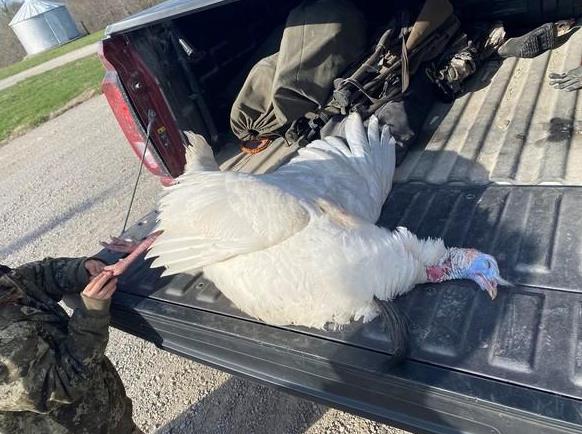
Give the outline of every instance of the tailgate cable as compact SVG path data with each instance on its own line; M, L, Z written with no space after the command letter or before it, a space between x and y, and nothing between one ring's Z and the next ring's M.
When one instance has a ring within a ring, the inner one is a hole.
M138 185L140 179L144 164L145 158L149 143L150 139L151 131L153 123L156 117L156 113L152 109L148 109L147 116L148 122L146 130L146 136L144 148L141 158L140 162L139 169L133 190L131 197L123 226L121 233L122 234L126 231L129 218L135 197Z

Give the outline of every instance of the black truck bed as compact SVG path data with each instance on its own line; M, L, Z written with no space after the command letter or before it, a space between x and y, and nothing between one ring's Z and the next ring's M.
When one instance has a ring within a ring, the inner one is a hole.
M205 277L183 275L160 279L160 270L150 270L146 262L137 263L122 280L112 308L115 326L154 342L163 348L201 362L413 431L445 433L582 433L582 163L582 93L560 93L547 86L547 71L561 71L576 66L582 56L582 34L576 34L565 47L532 60L489 62L471 83L471 91L451 105L438 104L429 115L421 141L398 170L395 185L378 224L391 229L403 225L419 236L443 237L448 245L474 247L497 257L503 276L516 286L501 289L495 302L469 282L423 285L397 301L412 323L411 350L406 364L390 369L385 364L391 348L378 320L368 324L354 323L338 331L324 332L305 328L268 326L241 313ZM273 147L269 152L234 162L238 170L264 171L290 149ZM129 234L140 238L150 230L155 219L155 211L129 230Z

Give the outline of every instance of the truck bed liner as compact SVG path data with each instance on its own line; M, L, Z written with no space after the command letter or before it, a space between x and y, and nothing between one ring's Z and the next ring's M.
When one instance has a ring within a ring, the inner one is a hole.
M462 373L470 378L477 377L524 386L529 389L582 399L582 294L579 287L581 250L578 236L582 211L582 189L573 187L431 186L419 182L396 186L385 206L379 224L392 229L402 224L421 236L441 236L451 245L477 247L497 256L503 274L515 283L516 287L500 289L498 298L494 301L468 281L420 286L397 301L409 319L412 327L410 360ZM239 311L203 276L182 275L158 280L160 270L147 269L149 264L141 262L120 281L121 292L227 317L243 319L245 325L258 322ZM380 354L391 351L380 321L368 324L354 323L338 331L322 331L298 327L278 327L304 335L308 335ZM155 218L154 213L138 228L144 233L149 230ZM367 369L364 358L360 369ZM293 340L286 344L293 348Z
M527 185L543 184L566 185L582 185L582 93L558 91L549 86L548 74L552 72L564 72L578 66L582 57L582 32L576 32L565 46L531 59L511 59L490 61L481 68L468 87L470 91L452 104L437 103L429 115L418 145L407 157L396 174L396 182L419 181L442 184L450 182L455 183L485 184L489 183Z
M386 368L385 355L379 352L292 330L274 327L209 311L122 293L117 294L113 310L113 324L131 333L154 342L166 350L239 375L375 419L417 432L448 433L566 434L579 433L582 420L579 400L477 375L412 360L396 368Z

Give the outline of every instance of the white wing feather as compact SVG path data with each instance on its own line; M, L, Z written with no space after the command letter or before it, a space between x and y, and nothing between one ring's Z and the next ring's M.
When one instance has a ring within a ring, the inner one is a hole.
M179 183L168 188L160 201L160 209L158 229L164 232L154 244L147 257L157 257L152 266L166 266L166 275L198 270L206 265L222 261L235 256L263 249L280 242L293 235L307 225L309 218L309 213L301 204L298 199L280 189L262 182L254 176L240 173L206 172L191 171L179 178Z
M391 189L395 166L395 142L387 126L380 131L378 120L375 116L371 116L367 130L357 114L352 114L347 118L345 126L347 145L344 140L336 137L327 137L322 140L316 140L299 151L298 156L272 174L265 176L265 180L275 179L278 183L291 186L304 197L331 201L346 211L374 224L378 219L383 205Z
M191 145L188 149L185 173L177 179L177 184L166 189L160 201L159 223L156 229L164 231L147 254L157 258L152 265L166 267L165 275L199 270L203 267L274 246L298 233L308 225L311 213L326 213L329 208L326 203L333 203L346 213L373 223L378 219L383 204L391 188L395 160L394 142L386 128L380 133L377 118L371 117L367 133L359 115L350 115L346 124L347 146L342 139L331 137L311 143L286 165L271 174L257 176L240 173L219 171L211 149L201 135L187 134Z

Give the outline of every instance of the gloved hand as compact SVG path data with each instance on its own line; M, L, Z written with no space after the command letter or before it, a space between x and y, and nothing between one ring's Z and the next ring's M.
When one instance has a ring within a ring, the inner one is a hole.
M552 73L549 75L550 81L550 85L557 89L563 89L570 92L577 90L582 88L582 65L578 67L571 70L566 73L556 74L558 73Z

